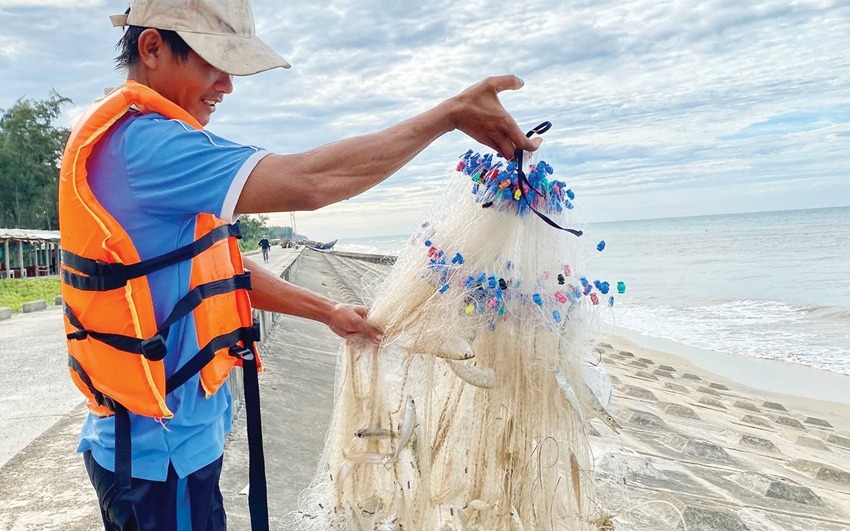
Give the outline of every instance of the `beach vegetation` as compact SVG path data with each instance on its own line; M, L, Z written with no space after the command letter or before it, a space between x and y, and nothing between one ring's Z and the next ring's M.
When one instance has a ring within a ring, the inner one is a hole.
M52 304L56 296L60 295L60 282L58 277L44 277L40 278L10 279L0 280L0 307L7 307L11 308L13 312L20 312L23 303L35 300L43 299L47 301L50 306Z

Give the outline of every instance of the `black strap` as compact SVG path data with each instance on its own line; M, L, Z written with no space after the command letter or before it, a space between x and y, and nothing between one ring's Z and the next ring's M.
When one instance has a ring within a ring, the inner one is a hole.
M244 342L253 342L259 325L255 324L253 326L237 328L231 332L212 338L209 343L202 348L185 364L181 367L166 380L166 392L169 393L181 386L188 380L197 373L208 363L213 359L216 352L221 349L230 347L237 344L240 340Z
M204 299L234 291L238 289L251 289L250 271L229 278L202 284L197 286L180 299L152 337L144 339L119 334L103 333L85 328L69 306L65 303L64 312L70 323L78 330L65 336L70 340L79 340L91 337L121 351L137 354L142 354L152 361L160 361L166 355L165 344L171 326L198 307Z
M120 489L130 489L132 481L132 450L131 427L129 414L126 408L122 404L114 403L115 421L115 485Z
M95 388L90 378L77 359L69 354L68 359L68 366L75 371L92 394L99 405L106 406L115 413L115 486L120 489L129 489L132 481L132 447L130 418L128 410L121 404L103 394Z
M530 189L533 189L540 197L545 195L531 186L523 170L523 148L518 148L515 152L515 159L517 166L520 193L526 204L539 218L554 228L568 232L577 236L583 236L583 231L574 229L566 228L559 225L550 218L537 210L530 203L522 186L524 185ZM535 134L540 134L544 133L550 129L552 125L550 121L545 121L527 132L526 135L529 138Z
M62 263L83 274L73 273L67 269L61 269L61 278L62 282L82 291L107 291L122 287L131 279L141 277L168 266L191 259L205 251L217 242L230 237L242 238L238 221L234 224L219 226L193 242L168 253L133 264L128 265L118 263L110 264L86 258L66 250L61 251Z
M267 493L262 432L262 427L258 373L256 358L253 353L252 344L246 341L246 348L241 356L243 361L243 382L245 398L247 426L247 434L249 450L249 489L248 500L252 531L269 531L269 525Z

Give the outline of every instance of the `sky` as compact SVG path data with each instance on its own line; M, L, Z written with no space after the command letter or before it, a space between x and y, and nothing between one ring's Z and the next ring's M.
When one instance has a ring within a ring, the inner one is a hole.
M540 154L576 193L582 216L589 222L850 205L850 33L850 1L703 0L699 2L647 0L581 0L380 2L368 0L292 2L252 1L258 34L294 66L234 80L235 90L218 107L208 129L231 140L261 146L279 154L301 152L338 139L381 130L441 102L487 76L514 73L526 82L521 90L502 94L502 102L524 130L548 119L554 126L546 135ZM124 79L112 62L121 30L112 28L107 16L125 11L126 0L0 0L0 110L21 98L44 99L53 90L73 100L60 120L70 127L90 102ZM453 172L459 154L482 147L457 131L443 136L387 181L360 196L317 211L296 214L298 232L319 240L409 233L418 225ZM289 214L271 214L272 224L289 225Z

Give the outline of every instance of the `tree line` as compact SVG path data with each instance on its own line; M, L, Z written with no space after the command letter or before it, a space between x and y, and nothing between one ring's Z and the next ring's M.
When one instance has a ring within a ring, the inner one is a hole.
M0 109L0 227L52 230L58 230L58 189L60 160L71 130L54 123L60 118L62 106L72 101L51 90L50 96L42 100L20 99L7 110ZM254 248L262 237L293 237L291 227L267 226L268 217L261 215L256 217L242 216L243 247Z
M72 101L52 91L47 99L41 100L20 99L9 109L0 111L0 227L58 230L58 203L57 199L60 161L64 146L70 133L70 129L54 124L61 114L61 106Z

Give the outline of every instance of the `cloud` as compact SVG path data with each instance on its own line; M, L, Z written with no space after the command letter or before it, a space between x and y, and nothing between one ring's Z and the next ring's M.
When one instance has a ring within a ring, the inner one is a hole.
M708 0L699 3L647 0L535 0L520 4L486 0L463 2L389 3L366 0L280 4L271 0L252 1L259 35L291 62L294 68L235 80L236 91L220 105L210 128L223 136L286 153L299 152L344 137L374 132L429 108L485 76L515 72L527 82L521 91L502 94L502 101L525 129L547 119L555 123L544 142L544 157L576 191L583 212L593 220L849 204L850 136L850 66L845 51L850 30L850 6L840 1ZM0 108L6 108L19 97L45 98L51 88L74 100L64 119L71 122L86 104L122 79L111 64L120 31L111 28L106 16L122 10L104 1L0 1L0 78L5 79ZM440 139L391 179L362 196L318 212L297 214L314 238L396 233L414 228L450 174L457 156L476 144L455 132Z

